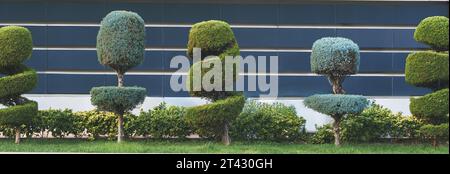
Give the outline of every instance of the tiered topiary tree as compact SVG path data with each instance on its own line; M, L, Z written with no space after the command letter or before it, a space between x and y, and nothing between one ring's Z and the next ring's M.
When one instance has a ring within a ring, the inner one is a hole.
M342 87L342 83L347 75L357 73L359 66L359 59L360 57L358 45L349 39L336 37L338 38L327 37L317 40L313 45L311 59L311 66L312 72L325 75L328 79L333 88L334 94L314 95L307 98L304 101L305 106L324 114L331 116L334 119L333 128L335 140L335 145L338 146L341 144L340 139L340 123L342 118L348 114L359 114L367 107L369 103L367 99L362 96L356 95L344 95L345 92Z
M145 88L137 87L124 87L124 75L129 69L142 63L144 58L145 44L145 24L143 19L137 14L133 12L123 11L114 11L110 13L102 20L100 29L97 38L97 49L98 59L101 64L108 66L116 71L118 80L118 86L94 87L91 91L91 101L93 105L97 106L99 110L107 111L115 113L118 118L118 136L117 141L120 142L123 140L124 132L124 122L123 117L124 113L133 109L144 101L147 93Z
M230 27L226 22L212 20L194 24L190 31L187 55L193 59L194 53L194 48L201 48L201 61L195 62L189 72L189 79L187 85L191 96L200 97L205 98L213 103L190 108L187 111L187 116L189 121L200 136L214 138L221 138L224 144L229 145L231 141L229 135L229 126L239 115L242 110L245 103L245 98L241 92L233 91L226 91L225 88L227 80L225 77L225 73L227 66L225 66L225 59L229 56L236 56L240 54L238 45L233 32ZM217 63L222 66L222 77L207 79L212 83L216 80L222 80L222 86L220 90L213 89L211 90L205 89L206 81L201 81L207 72L213 71L212 67L206 65ZM232 65L233 76L232 81L236 83L237 70L237 65ZM196 91L195 82L199 78L201 86ZM197 70L201 72L200 76L194 72Z
M35 71L23 65L23 62L31 56L33 47L32 42L32 36L29 30L25 28L17 26L9 26L0 28L0 76L2 73L5 77L0 77L0 104L1 104L7 107L0 110L0 124L14 129L15 133L15 144L20 142L20 133L22 125L26 125L30 123L34 117L36 117L38 109L37 103L21 96L21 94L31 91L37 84L37 75Z
M448 105L449 95L449 91L448 87L449 83L449 55L448 51L449 45L449 21L448 17L438 16L429 17L421 21L417 27L414 36L415 40L429 45L434 50L416 52L409 54L406 61L405 73L406 77L405 78L406 82L414 86L430 88L433 92L422 97L415 98L411 98L410 110L413 115L428 124L421 129L421 133L433 138L433 145L437 145L437 138L441 135L445 135L448 140L449 103Z

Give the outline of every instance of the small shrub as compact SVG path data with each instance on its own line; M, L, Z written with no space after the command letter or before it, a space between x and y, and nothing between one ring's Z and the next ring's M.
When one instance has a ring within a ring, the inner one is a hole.
M325 124L325 125L318 127L316 125L316 131L310 139L311 140L309 140L311 144L330 144L334 142L334 135L332 125L328 124Z
M425 44L430 45L436 50L448 50L449 48L448 44L449 38L449 20L447 17L443 16L432 16L434 17L429 17L422 20L417 27L414 34L414 39Z
M146 112L142 111L132 124L136 130L136 135L148 136L150 135L154 138L170 138L174 137L183 138L191 134L191 129L186 119L185 115L186 109L183 107L169 106L165 103L161 103L159 106Z
M450 89L446 88L430 94L428 94L422 97L416 98L411 98L410 109L411 113L416 117L425 121L429 123L435 124L439 124L443 123L448 122L449 104L449 90Z
M143 103L145 99L146 93L146 89L139 87L122 87L106 86L104 87L96 87L92 88L91 93L91 100L92 104L97 106L99 110L114 112L119 114L125 112L132 110L135 106Z
M76 112L75 115L81 118L83 127L86 131L90 139L96 139L102 136L107 136L111 140L116 138L117 132L117 118L114 113L95 110L91 110L93 111ZM127 113L124 116L124 121L126 121L124 125L124 135L128 137L132 136L135 131L131 129L132 127L131 122L137 117L131 114Z
M246 103L242 112L233 124L231 130L232 137L239 139L250 140L279 141L293 141L304 140L305 134L305 124L306 120L298 116L294 106L287 106L280 103L269 104L251 101Z
M433 143L432 142L433 146L437 146L439 141L448 141L449 137L449 124L448 123L444 124L436 125L429 124L425 125L420 128L419 133L426 139L431 139Z
M76 137L82 134L84 130L83 126L82 125L82 121L80 117L76 117L72 111L72 110L67 109L63 110L58 110L50 109L48 110L40 111L38 112L38 116L41 120L41 124L44 125L41 128L50 132L51 132L52 136L62 138L70 134L72 134Z

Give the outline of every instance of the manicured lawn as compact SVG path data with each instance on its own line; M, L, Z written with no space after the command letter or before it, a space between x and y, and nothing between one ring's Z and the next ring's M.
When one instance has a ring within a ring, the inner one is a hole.
M187 140L183 141L167 140L132 140L119 144L114 141L98 140L94 141L90 141L79 139L38 139L28 140L24 139L20 145L15 145L11 139L0 139L0 152L67 152L110 153L246 153L250 154L269 153L283 154L324 153L326 154L333 153L399 153L403 154L418 153L434 153L449 154L449 146L447 145L435 148L429 145L381 144L346 144L339 148L337 148L330 144L324 145L294 144L279 143L257 142L248 143L240 142L234 142L231 146L227 147L220 144L201 140Z

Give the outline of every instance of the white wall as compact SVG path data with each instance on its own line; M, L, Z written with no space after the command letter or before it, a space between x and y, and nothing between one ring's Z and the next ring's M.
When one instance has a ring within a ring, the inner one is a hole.
M94 109L90 102L90 95L62 95L58 94L52 95L41 95L31 94L24 96L39 103L39 109L42 110L51 108L56 109L61 109L68 108L77 111L81 111ZM292 105L296 108L298 115L303 117L307 120L306 125L307 131L315 131L315 125L319 126L331 122L331 118L325 115L316 112L305 107L302 102L304 98L282 98L278 99L251 99L267 103L280 102L288 105ZM136 115L142 109L147 110L156 106L161 102L165 102L170 105L185 106L193 106L206 103L206 101L198 98L170 97L163 98L161 97L147 97L143 104L133 111ZM372 100L373 100L377 103L396 112L401 112L405 115L410 115L409 106L409 97L367 97Z

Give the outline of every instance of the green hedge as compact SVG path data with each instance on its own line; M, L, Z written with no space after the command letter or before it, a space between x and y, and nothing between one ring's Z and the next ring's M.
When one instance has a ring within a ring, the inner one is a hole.
M448 122L449 104L449 88L443 89L433 93L417 98L411 98L410 109L411 113L416 117L425 121L429 123L435 124L439 124L443 123Z
M20 105L12 106L7 108L1 109L0 110L0 124L3 125L10 127L20 127L25 124L30 124L32 120L37 114L38 106L36 102L30 101Z
M306 134L305 125L306 120L302 117L298 116L294 106L287 106L280 103L267 104L254 101L251 101L246 103L241 114L237 117L236 121L232 124L231 131L231 136L234 138L244 140L253 140L276 141L296 141L303 140Z
M145 99L147 93L145 88L137 87L122 87L106 86L104 87L95 87L91 89L91 103L96 106L100 110L118 113L125 112L129 111L133 109L138 105L143 103Z
M202 137L209 138L220 138L223 134L225 124L230 124L232 125L241 112L244 106L245 102L245 96L234 96L223 100L219 100L213 103L199 106L188 108L186 115L188 121L193 127L194 131Z
M33 45L32 44L32 39L31 32L27 29L23 27L15 26L0 27L0 70L3 67L16 66L22 64L26 60L31 57Z
M144 59L145 47L145 22L137 13L126 11L112 11L102 20L99 32L97 36L97 52L99 61L101 64L109 66L115 70L123 73L135 66L136 66L142 63Z
M415 31L414 36L415 40L424 43L433 47L433 49L440 51L447 50L449 49L449 20L447 17L443 16L432 16L434 17L430 17L426 18L420 22Z
M108 139L112 139L116 138L117 134L117 117L114 113L96 110L90 110L92 111L76 112L75 115L81 119L82 125L90 139L96 139L102 136L106 136ZM134 135L133 123L132 122L136 119L135 115L128 113L124 113L124 133L125 137L130 137Z
M406 61L405 72L405 78L406 82L415 86L424 87L435 89L440 89L448 87L449 81L449 57L448 53L439 53L431 51L423 51L409 54Z

